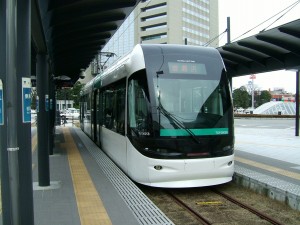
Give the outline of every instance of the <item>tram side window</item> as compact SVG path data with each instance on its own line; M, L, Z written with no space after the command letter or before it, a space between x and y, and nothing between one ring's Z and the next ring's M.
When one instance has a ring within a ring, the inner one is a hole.
M125 94L126 86L125 79L115 84L111 85L103 92L104 102L103 122L106 128L121 134L124 135L125 133Z
M91 119L91 94L89 94L87 95L86 110L86 118L89 122Z
M129 80L128 87L128 122L129 128L133 129L139 133L142 133L148 135L149 131L149 121L148 108L147 106L149 101L146 77L141 74L136 74L136 76L134 76Z
M113 125L113 103L112 105L114 95L112 90L107 89L107 90L104 91L104 114L103 112L104 118L104 126L109 129L112 129Z

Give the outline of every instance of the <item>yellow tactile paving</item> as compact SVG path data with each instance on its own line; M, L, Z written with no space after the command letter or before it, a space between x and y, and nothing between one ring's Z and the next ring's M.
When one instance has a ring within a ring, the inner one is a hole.
M245 159L240 157L235 156L235 160L240 162L246 164L259 168L275 173L285 176L295 179L300 180L300 173L297 173L285 170L275 167L267 165L250 160Z
M72 137L68 128L64 128L63 131L65 139L65 143L61 145L67 149L67 151L69 162L74 188L77 204L79 214L81 222L81 225L110 225L112 224L103 204L97 192L89 174L85 166L78 149L74 142Z
M32 152L33 154L35 150L36 152L37 146L37 135L36 133L33 137L32 135ZM32 163L32 169L34 169L35 165L35 164Z
M33 137L32 135L32 152L34 152L37 148L36 149L37 145L37 135L36 133Z

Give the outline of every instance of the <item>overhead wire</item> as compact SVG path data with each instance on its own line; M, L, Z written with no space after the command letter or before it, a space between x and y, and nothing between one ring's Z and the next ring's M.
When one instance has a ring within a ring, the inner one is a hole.
M226 31L224 31L218 35L211 39L209 41L202 45L203 46L207 47L208 46L214 41L222 35L224 35L227 31L227 29L224 30Z
M269 28L271 26L280 19L284 16L290 11L298 4L300 3L300 0L296 1L298 2L295 2L293 6L292 5L290 9L289 9L283 14L279 17L272 23L261 31L259 32L262 32Z
M247 31L239 36L233 39L232 41L234 41L238 39L243 36L252 31L263 24L280 14L285 11L288 10L288 11L275 20L272 24L268 26L264 29L261 32L265 30L281 18L285 15L300 2L300 0L298 0L292 4L279 12L274 15L266 20L262 22L256 26Z

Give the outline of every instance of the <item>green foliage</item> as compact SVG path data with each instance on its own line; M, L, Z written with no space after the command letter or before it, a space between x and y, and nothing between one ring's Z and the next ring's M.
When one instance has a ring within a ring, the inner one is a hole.
M251 94L249 94L249 90L247 90L247 88L248 87L242 86L239 88L234 90L233 93L233 99L234 107L237 107L235 108L241 107L245 109L251 106ZM261 91L255 91L254 99L255 103L255 108L259 107L261 105L270 101L272 97L269 91L265 90Z
M81 89L83 88L84 84L83 84L78 81L79 82L76 82L72 88L68 88L62 89L57 90L57 94L56 96L57 100L73 100L74 102L74 108L79 108L80 94Z
M250 105L250 101L251 97L248 93L247 88L244 86L243 86L239 88L234 90L233 93L233 101L234 107L241 107L245 109L249 107Z
M261 105L270 101L272 97L272 96L269 91L265 90L264 90L260 92L260 95L256 95L255 98L256 104L257 102L257 107Z

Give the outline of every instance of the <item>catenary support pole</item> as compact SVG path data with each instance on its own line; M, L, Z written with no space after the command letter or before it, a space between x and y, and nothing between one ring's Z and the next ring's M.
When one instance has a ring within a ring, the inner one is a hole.
M39 98L39 108L37 114L37 121L38 143L38 172L39 186L50 186L50 179L49 158L49 151L48 147L49 139L48 133L49 125L48 118L49 110L47 109L49 102L46 101L49 100L48 87L48 70L47 55L44 53L39 53L37 56L37 66L36 70L37 76L37 94Z
M230 44L231 42L231 34L230 21L230 17L227 17L227 44Z
M296 105L296 110L295 131L295 136L299 136L299 101L300 89L299 91L300 87L300 73L299 69L296 73L296 99L295 97Z
M4 104L7 112L6 116L5 116L7 124L7 147L6 149L8 153L8 164L9 184L11 207L11 215L12 225L20 225L19 192L19 163L18 159L19 153L19 149L17 132L17 96L15 92L17 89L16 58L17 54L17 13L16 9L17 5L16 0L7 0L6 3L6 68L6 87L5 91L6 101Z
M230 21L230 17L227 17L227 44L230 44L231 42L231 34ZM232 89L232 76L230 76L228 78L230 83L231 91Z

